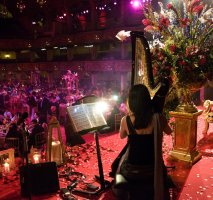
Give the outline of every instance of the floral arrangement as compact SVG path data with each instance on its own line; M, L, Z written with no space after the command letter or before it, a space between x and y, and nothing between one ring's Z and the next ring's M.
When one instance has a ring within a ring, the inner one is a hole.
M157 2L160 7L160 12L158 13L154 11L152 5L149 3L145 5L143 10L145 19L141 20L145 27L144 31L152 34L153 38L153 42L151 45L152 62L154 70L154 76L160 78L170 77L173 86L177 88L182 88L192 83L199 83L204 84L207 79L212 80L213 76L213 26L213 7L207 5L201 0L179 0L176 4L172 3L168 3L165 7L161 2Z
M78 84L79 80L78 74L74 72L71 72L71 70L67 70L67 73L66 74L62 76L62 80L66 80L65 81L67 88L68 91L74 91L78 89L76 88Z

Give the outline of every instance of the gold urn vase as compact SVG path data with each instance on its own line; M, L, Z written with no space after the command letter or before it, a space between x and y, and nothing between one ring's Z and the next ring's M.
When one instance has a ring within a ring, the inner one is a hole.
M198 110L193 101L192 98L193 93L194 93L204 86L207 81L207 80L204 76L203 79L198 80L200 81L196 81L191 83L184 83L178 84L177 88L179 99L180 102L175 111L179 112L194 113L198 112Z

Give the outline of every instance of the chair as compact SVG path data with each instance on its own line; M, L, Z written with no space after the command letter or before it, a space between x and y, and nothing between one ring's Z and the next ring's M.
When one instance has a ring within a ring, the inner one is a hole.
M33 145L33 147L39 149L43 149L45 144L46 144L47 138L47 134L44 132L39 132L41 133L37 133L35 136L35 145Z
M20 151L19 152L20 147L19 149L20 145L19 138L7 137L9 138L5 138L5 142L7 150L9 148L13 148L15 151L15 155L19 155Z
M123 116L121 113L117 113L119 114L115 114L114 117L114 121L115 129L113 130L117 131L120 126L120 123Z

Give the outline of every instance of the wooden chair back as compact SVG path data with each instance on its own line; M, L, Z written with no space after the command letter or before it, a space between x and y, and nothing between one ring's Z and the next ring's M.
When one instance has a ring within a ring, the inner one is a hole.
M9 138L5 138L5 142L6 146L7 149L12 148L15 150L15 154L18 154L19 153L19 149L20 145L19 138L11 137L7 137Z
M47 134L44 132L40 132L39 134L38 132L35 136L35 143L34 147L37 148L41 148L46 144L47 140Z
M117 113L119 114L115 114L114 117L115 131L117 131L119 129L121 120L123 116L121 113Z

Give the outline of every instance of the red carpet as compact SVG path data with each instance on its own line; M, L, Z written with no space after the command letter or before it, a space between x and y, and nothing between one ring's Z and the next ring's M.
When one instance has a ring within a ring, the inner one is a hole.
M199 150L203 155L202 159L192 166L188 164L177 161L175 164L175 169L170 171L173 180L177 187L177 188L171 191L171 200L188 200L192 199L203 200L213 199L213 133L213 126L211 123L208 135L204 139L202 135L203 119L201 115L198 119L198 129L197 146ZM65 168L75 172L80 172L84 174L84 176L75 175L79 179L78 187L80 189L85 189L85 186L89 183L96 185L97 183L94 178L94 175L99 175L95 141L93 134L89 133L83 136L86 142L85 144L67 148L67 155L68 159L67 166ZM99 137L100 149L105 180L112 180L109 176L110 168L112 163L126 142L126 140L121 140L117 132L111 133L100 134ZM24 199L20 197L20 190L19 181L15 181L10 184L4 184L0 186L0 194L4 194L5 200ZM91 199L92 200L116 200L116 198L113 194L111 189L104 190L104 192L97 196L91 195L75 195L76 199L81 200ZM172 136L164 136L163 149L165 161L169 152L172 148ZM37 197L33 197L33 200L47 199L50 200L59 200L59 194L54 194L52 195L45 195ZM69 183L65 178L60 178L61 187L66 187L67 183ZM59 169L64 171L64 166ZM64 129L62 127L62 134L64 133ZM171 164L166 162L167 165ZM8 192L8 195L5 193Z
M203 124L203 119L202 114L198 119L198 129L197 146L198 150L203 154L202 159L192 166L187 163L179 162L175 163L176 169L170 172L177 187L175 190L171 191L171 200L178 200L199 199L197 200L212 199L213 197L213 141L213 127L210 123L209 133L204 139L202 134ZM93 135L87 134L83 136L87 142L87 143L78 147L73 147L75 148L71 150L78 149L80 151L79 154L80 157L76 156L76 165L75 170L83 172L91 183L95 183L93 178L94 174L98 175L98 168L95 145ZM99 136L100 147L102 159L104 174L106 180L111 180L108 175L110 171L110 167L115 158L118 154L124 145L126 141L119 139L118 133L106 133ZM172 148L172 136L164 136L163 148L165 160L168 154ZM116 199L112 193L111 188L104 193L97 197L91 197L88 199L102 199L111 200ZM168 165L170 164L166 162Z

